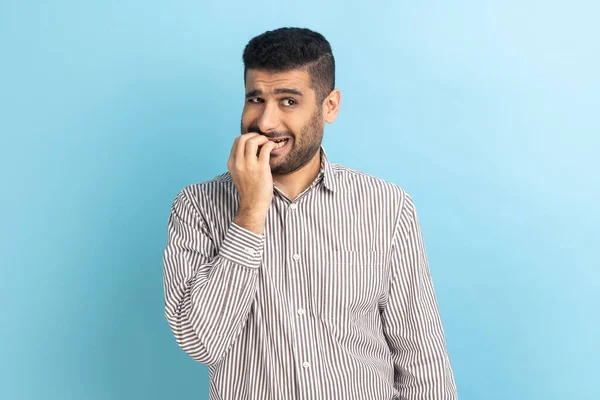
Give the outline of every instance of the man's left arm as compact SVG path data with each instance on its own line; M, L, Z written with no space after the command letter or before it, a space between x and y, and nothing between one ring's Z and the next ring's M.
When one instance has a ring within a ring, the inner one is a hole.
M384 334L388 342L393 357L395 369L395 386L405 400L457 400L456 386L446 347L445 339L427 259L419 222L414 205L409 195L404 192L405 198L395 227L390 262L390 284L387 302L382 305L381 314Z

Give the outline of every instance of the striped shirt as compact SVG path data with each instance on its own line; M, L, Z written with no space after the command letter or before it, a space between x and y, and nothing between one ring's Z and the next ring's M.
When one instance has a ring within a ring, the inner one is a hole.
M272 202L266 220L264 234L256 234L232 222L239 205L239 196L229 171L210 180L187 186L178 193L171 207L164 260L165 315L179 346L196 361L208 365L210 400L269 399L385 400L396 399L457 399L456 388L416 211L410 196L399 186L356 170L329 162L321 145L321 170L312 184L291 201L275 184Z

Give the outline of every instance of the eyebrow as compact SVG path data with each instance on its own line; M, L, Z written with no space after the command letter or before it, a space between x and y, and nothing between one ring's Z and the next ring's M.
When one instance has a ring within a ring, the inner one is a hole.
M303 93L295 89L289 88L279 88L274 90L275 95L276 94L291 94L299 96L303 96ZM246 98L254 97L263 94L262 90L256 89L246 93Z

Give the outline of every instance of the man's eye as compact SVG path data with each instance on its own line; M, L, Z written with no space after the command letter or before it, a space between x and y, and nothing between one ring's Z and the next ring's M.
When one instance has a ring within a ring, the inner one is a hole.
M262 100L258 98L252 98L247 101L250 103L258 103Z
M284 99L283 101L285 106L291 106L297 104L295 100L291 99ZM288 102L288 104L285 103ZM290 103L292 104L289 104Z

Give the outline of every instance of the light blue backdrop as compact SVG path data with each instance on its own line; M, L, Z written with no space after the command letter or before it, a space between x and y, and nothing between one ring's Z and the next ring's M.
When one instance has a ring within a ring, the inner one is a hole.
M180 188L224 173L231 144L238 134L243 95L241 52L252 36L282 26L304 26L322 32L331 42L337 62L337 86L344 94L338 121L326 128L324 145L331 160L397 183L413 195L419 214L461 400L599 399L599 208L600 57L597 1L505 1L400 2L227 2L219 1L156 2L126 1L3 1L0 6L0 111L2 194L0 309L0 399L207 399L208 372L178 348L163 316L162 260L169 207Z

